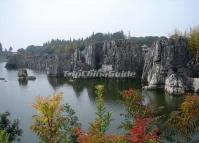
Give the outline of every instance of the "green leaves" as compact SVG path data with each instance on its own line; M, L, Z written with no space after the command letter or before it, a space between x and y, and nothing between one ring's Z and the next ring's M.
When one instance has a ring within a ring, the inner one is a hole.
M9 141L9 137L10 135L9 134L2 130L0 130L0 143L12 143L10 142Z
M64 131L64 137L65 135L63 143L76 143L77 138L76 133L76 129L79 128L80 128L81 124L79 122L78 118L75 114L75 112L71 107L70 105L66 104L64 104L64 115L63 113L64 121L62 127L63 133Z
M96 87L96 91L97 97L96 102L97 110L96 114L96 118L94 122L94 123L91 124L91 128L92 126L92 124L96 124L98 125L98 129L94 129L97 130L98 130L98 132L102 135L104 135L107 128L110 125L112 113L107 111L106 110L103 97L102 98L104 91L104 87L103 85L99 85L97 86Z
M12 123L10 119L9 120L10 113L6 112L2 114L0 114L0 130L4 132L1 132L2 135L8 136L8 141L11 142L19 139L18 138L20 135L21 137L22 131L19 127L19 122L16 118Z

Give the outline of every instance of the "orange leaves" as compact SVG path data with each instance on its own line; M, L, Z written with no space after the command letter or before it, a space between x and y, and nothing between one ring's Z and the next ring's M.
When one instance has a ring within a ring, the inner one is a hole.
M190 94L187 94L185 98L183 103L182 103L180 108L179 111L173 111L171 114L169 120L168 118L168 123L169 127L173 129L175 132L175 134L177 134L181 136L185 141L189 141L196 132L199 132L199 96L193 95L189 93Z
M199 96L194 96L189 93L185 98L185 99L180 108L182 112L186 114L189 118L199 117Z
M127 138L123 136L117 135L104 135L94 134L89 132L89 133L84 132L79 129L77 129L76 131L77 137L78 135L77 143L118 143L116 142L121 143L127 143Z
M152 121L154 119L150 118L143 118L137 117L135 120L134 127L130 130L130 134L129 141L133 143L143 143L148 141L152 141L156 142L158 137L157 138L156 130L150 131L147 129L149 125Z

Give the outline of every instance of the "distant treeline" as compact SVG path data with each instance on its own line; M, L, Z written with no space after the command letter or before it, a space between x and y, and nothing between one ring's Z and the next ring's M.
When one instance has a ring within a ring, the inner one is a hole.
M54 54L52 53L63 53L75 48L77 48L81 50L81 51L87 46L90 44L94 43L101 42L108 40L125 39L129 39L132 43L140 46L144 45L149 46L159 37L155 36L139 37L134 37L126 36L123 31L118 31L120 32L110 33L94 33L90 36L84 39L83 38L79 39L62 40L56 39L57 40L53 39L52 40L45 43L41 46L39 46L31 45L26 48L25 51L33 55ZM19 49L19 52L23 52L25 50L23 49Z

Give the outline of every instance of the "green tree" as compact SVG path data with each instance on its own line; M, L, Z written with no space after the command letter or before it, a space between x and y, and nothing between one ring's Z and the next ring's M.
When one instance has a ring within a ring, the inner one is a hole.
M0 44L0 53L2 53L3 52L3 48L1 42Z
M9 134L2 130L0 130L0 143L11 143L9 140Z
M76 130L78 128L80 128L81 124L79 122L78 118L75 114L75 112L71 107L69 104L64 104L64 111L63 115L64 119L63 125L62 127L64 135L63 143L76 143L77 139Z
M190 28L190 32L188 34L188 43L189 47L194 51L195 54L199 49L199 26L192 28Z
M20 136L22 135L22 131L19 127L19 120L17 119L13 120L13 122L9 119L10 113L6 112L1 114L0 115L0 129L2 132L3 130L5 134L9 135L8 140L10 142L14 141L19 139L19 135Z
M12 52L13 49L10 45L9 52Z
M94 122L89 125L91 125L90 127L91 133L92 131L97 132L102 135L104 135L107 128L110 124L111 120L111 117L112 113L107 111L106 110L103 97L104 90L104 86L103 85L100 85L96 86L96 92L97 96L96 103L97 108L96 117ZM97 129L96 127L97 125Z

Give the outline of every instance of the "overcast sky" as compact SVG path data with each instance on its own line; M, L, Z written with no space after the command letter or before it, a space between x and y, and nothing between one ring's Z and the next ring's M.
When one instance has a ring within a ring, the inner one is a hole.
M168 36L175 28L183 30L191 26L195 26L199 24L199 0L0 0L0 41L5 49L10 47L11 45L15 50L19 48L25 48L30 44L39 45L54 38L65 39L86 37L92 34L92 32L114 32L122 29L127 34L130 30L131 36L162 35Z

